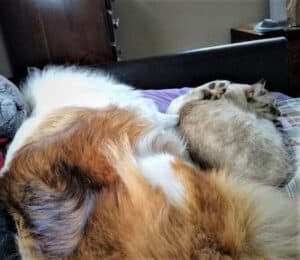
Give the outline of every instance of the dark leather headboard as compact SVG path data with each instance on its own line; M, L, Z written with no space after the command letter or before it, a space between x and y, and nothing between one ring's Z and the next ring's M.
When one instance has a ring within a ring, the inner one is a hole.
M287 46L287 42L285 38L280 37L271 39L247 42L200 49L176 54L108 64L100 67L108 71L114 75L120 80L141 89L151 89L172 88L186 86L196 86L215 79L227 79L235 82L248 83L253 83L262 78L266 79L268 89L274 91L280 91L289 94L293 94L289 82Z

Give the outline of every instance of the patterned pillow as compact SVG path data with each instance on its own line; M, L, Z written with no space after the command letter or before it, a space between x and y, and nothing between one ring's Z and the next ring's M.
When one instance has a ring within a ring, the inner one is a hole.
M300 98L289 98L289 99L278 101L278 106L280 111L282 115L279 119L281 126L279 126L279 129L284 132L287 140L286 141L288 147L292 148L294 153L295 158L296 170L296 175L291 182L287 185L286 190L291 194L296 192L299 193L300 191Z

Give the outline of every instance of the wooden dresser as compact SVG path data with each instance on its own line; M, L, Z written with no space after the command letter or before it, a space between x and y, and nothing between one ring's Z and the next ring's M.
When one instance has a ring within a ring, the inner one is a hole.
M265 33L259 33L253 30L255 24L250 24L236 28L231 29L231 42L234 43L238 42L269 38L283 36L287 38L288 42L289 62L290 66L289 71L290 69L290 74L291 84L293 88L295 95L300 97L300 27L289 28L289 29Z
M41 67L49 63L59 64L74 63L84 65L102 64L118 60L114 32L114 27L118 27L118 21L112 18L111 0L0 0L0 19L2 31L11 66L15 77L21 76L25 73L28 66Z

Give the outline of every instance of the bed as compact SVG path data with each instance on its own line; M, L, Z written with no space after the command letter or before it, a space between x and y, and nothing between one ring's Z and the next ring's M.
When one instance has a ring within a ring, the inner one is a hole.
M290 84L289 71L289 64L286 39L281 37L264 40L254 41L194 50L176 54L117 63L100 66L99 67L111 73L121 81L132 85L139 89L143 89L148 97L154 99L161 110L164 111L171 100L186 91L186 87L194 87L216 79L226 79L235 82L247 83L251 84L263 78L267 81L267 89L273 92L278 101L278 105L282 115L278 129L285 133L286 142L290 151L295 159L296 176L285 188L291 196L300 191L300 98L296 98L296 93L299 92L300 86L295 87Z
M277 102L278 107L281 113L281 115L275 123L276 128L281 132L287 149L291 156L294 166L295 176L283 189L288 192L291 197L295 196L296 193L300 193L300 98L294 98L290 96L284 94L280 92L272 92ZM188 92L192 88L186 87L181 88L166 89L156 90L143 90L144 95L148 98L153 100L156 104L158 108L161 112L166 112L168 106L173 99Z

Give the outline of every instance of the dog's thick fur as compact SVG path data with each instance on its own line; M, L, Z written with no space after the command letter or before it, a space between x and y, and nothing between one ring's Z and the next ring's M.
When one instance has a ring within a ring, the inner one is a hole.
M32 94L33 114L29 121L35 124L30 128L26 128L26 122L21 128L10 151L10 157L6 164L0 183L1 187L0 195L12 215L17 225L19 250L24 259L290 259L297 259L299 252L299 232L297 204L275 189L262 186L249 181L244 181L222 171L203 172L187 162L183 143L177 135L143 113L144 109L129 105L123 107L121 97L119 102L112 102L108 95L101 95L105 84L99 88L99 93L93 92L104 100L106 105L64 101L60 107L59 102L49 110L40 107L49 104L48 100L35 100L43 95L37 96L33 85L38 86L39 91L47 93L51 84L47 85L47 73L58 80L53 87L60 88L62 93L67 89L75 93L78 89L76 84L70 85L67 77L63 77L65 73L70 73L70 69L60 67L47 69L27 81L28 92ZM81 82L95 83L89 77L98 77L72 67L71 71L75 78L80 75L87 78ZM139 98L141 103L142 99L134 90L128 90L128 97ZM120 94L111 86L111 96ZM165 118L162 122L168 121L172 122L173 118ZM153 117L157 116L157 112L152 110Z

